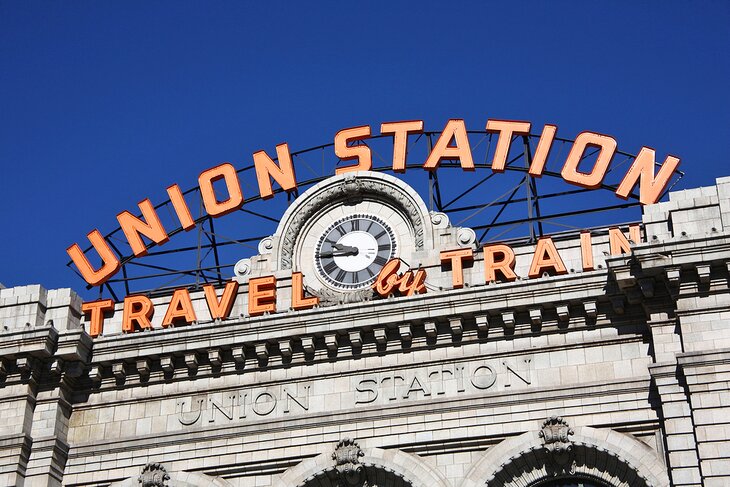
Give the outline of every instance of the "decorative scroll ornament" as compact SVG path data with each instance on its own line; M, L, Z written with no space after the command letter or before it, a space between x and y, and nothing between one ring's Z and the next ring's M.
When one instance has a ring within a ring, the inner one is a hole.
M349 486L367 487L367 483L365 479L365 471L364 467L360 462L359 458L364 456L364 452L354 440L349 438L345 438L338 443L336 448L331 457L335 462L335 468L339 481L339 485L344 487Z
M572 473L575 467L573 457L573 443L570 437L574 432L567 422L562 417L556 416L552 416L543 422L539 437L543 439L543 445L549 456L553 461L555 469L553 473L556 475L563 473Z
M236 276L241 277L247 276L251 273L252 267L251 263L251 259L246 258L240 260L235 264L234 268L234 272Z
M273 236L268 236L261 240L258 245L258 252L262 255L271 253L273 248Z
M463 248L472 247L476 245L476 235L473 229L464 227L458 229L457 235L457 239L459 246Z
M441 212L431 212L430 214L431 218L431 222L436 228L443 229L449 227L449 218L445 213Z
M150 463L144 466L138 478L138 481L141 485L141 487L168 487L167 481L171 478L163 465L159 463Z

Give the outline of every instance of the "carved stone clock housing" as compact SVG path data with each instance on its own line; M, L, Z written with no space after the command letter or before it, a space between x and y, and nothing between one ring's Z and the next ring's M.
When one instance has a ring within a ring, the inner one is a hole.
M285 211L275 234L259 243L259 256L240 261L236 266L236 277L242 280L255 275L275 274L281 271L300 272L304 275L304 284L309 292L321 298L323 304L364 300L372 296L371 286L386 261L397 258L401 260L403 269L438 264L437 232L447 237L446 246L472 246L475 239L471 229L450 229L446 215L439 213L430 213L420 196L405 182L387 174L362 171L334 176L308 189Z

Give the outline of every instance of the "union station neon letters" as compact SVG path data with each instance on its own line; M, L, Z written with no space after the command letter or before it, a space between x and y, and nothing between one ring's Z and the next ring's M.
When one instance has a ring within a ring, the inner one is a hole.
M602 183L617 148L616 139L593 132L582 132L576 138L561 170L561 177L568 183L587 188L598 188ZM677 157L668 155L655 175L656 155L654 149L643 146L614 192L619 198L627 199L635 187L639 185L639 199L642 204L652 204L658 200L680 162ZM236 169L228 162L201 172L198 181L203 205L208 216L219 217L239 209L245 201ZM458 161L463 170L472 172L475 168L464 119L450 119L421 167L428 171L436 171L443 160ZM149 199L139 202L140 219L127 210L117 214L117 220L135 256L143 256L148 252L142 235L159 246L168 241L169 237ZM260 197L265 200L273 196L272 178L286 192L298 188L288 144L283 143L276 146L277 162L262 150L254 153L253 157ZM96 228L86 235L103 263L95 269L77 243L68 247L67 252L87 283L96 286L104 283L120 269L120 261L100 232ZM334 154L343 161L355 161L350 165L336 169L335 174L372 169L372 153L367 145L350 145L372 137L372 127L366 125L339 130L334 139ZM498 135L491 170L497 173L505 171L512 136L529 135L532 123L524 121L487 120L486 132ZM393 135L392 170L402 174L406 169L408 136L424 132L424 123L420 120L381 123L380 135ZM557 126L548 124L544 126L528 172L533 177L542 177L557 131ZM179 185L174 184L166 189L182 229L189 230L196 225ZM485 250L485 259L492 259L492 272L500 273L508 280L515 275L505 262L509 262L509 249L501 247ZM597 157L590 172L580 171L579 164L588 148L597 149ZM549 244L541 240L537 251L550 254L546 265L554 265L556 273L561 270ZM227 194L226 200L218 200L213 188L214 183L224 184ZM460 259L469 259L467 254L452 253L446 257L458 268ZM487 280L494 280L495 275L487 275ZM541 272L539 265L531 271Z

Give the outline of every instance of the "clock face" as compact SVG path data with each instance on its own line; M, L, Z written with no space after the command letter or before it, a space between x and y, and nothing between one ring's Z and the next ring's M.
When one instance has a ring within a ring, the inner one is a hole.
M368 286L373 282L384 265L396 255L396 238L394 232L385 221L372 215L362 214L355 214L338 219L325 230L318 240L314 254L315 266L319 275L329 286L339 289L360 289Z

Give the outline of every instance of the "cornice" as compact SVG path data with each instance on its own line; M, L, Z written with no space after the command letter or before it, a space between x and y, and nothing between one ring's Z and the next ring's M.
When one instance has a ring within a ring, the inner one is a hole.
M452 316L498 313L506 310L534 306L552 307L565 302L579 302L584 299L598 299L606 295L607 270L499 284L492 284L406 297L402 297L293 312L277 313L260 317L239 319L121 335L101 337L94 340L92 362L107 363L117 360L130 360L146 356L155 357L166 354L216 347L229 347L234 344L275 340L289 337L318 336L328 333L344 333L352 329L368 329L408 322L421 322L431 320L445 320Z

